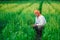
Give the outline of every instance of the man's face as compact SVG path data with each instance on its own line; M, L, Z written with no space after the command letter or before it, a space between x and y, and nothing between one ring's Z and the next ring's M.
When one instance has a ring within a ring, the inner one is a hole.
M37 10L35 10L34 13L37 17L38 16L40 15L40 12Z
M35 12L35 16L38 16L37 12Z

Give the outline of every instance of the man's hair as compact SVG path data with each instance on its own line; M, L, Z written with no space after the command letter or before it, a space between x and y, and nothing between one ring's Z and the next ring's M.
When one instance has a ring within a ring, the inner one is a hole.
M40 14L42 13L38 10L34 10L34 12L39 12Z

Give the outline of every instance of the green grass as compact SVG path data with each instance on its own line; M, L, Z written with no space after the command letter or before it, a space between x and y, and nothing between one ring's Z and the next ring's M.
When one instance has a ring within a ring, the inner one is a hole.
M0 4L0 28L1 32L0 30L0 36L3 36L1 37L0 38L0 40L34 40L35 38L35 33L37 32L34 31L32 26L30 25L33 24L34 24L35 15L34 14L34 10L39 8L39 2L35 2L33 3L27 2L29 3L13 3L9 4L11 3L6 4L8 3L2 4L4 3ZM49 2L52 4L49 4L46 2L43 3L42 11L42 15L44 15L46 19L47 23L46 24L44 27L44 29L42 35L43 33L42 38L42 40L60 40L60 30L59 32L60 28L60 7L59 9L60 3L54 2Z

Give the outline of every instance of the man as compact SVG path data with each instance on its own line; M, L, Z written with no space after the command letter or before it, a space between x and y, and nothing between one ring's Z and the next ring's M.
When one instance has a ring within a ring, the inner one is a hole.
M39 10L34 10L34 13L36 15L36 18L35 18L35 24L33 25L33 27L36 31L37 32L37 37L38 39L35 40L41 40L39 39L41 36L42 35L42 30L44 26L46 23L45 17L40 12ZM38 38L39 37L39 38Z

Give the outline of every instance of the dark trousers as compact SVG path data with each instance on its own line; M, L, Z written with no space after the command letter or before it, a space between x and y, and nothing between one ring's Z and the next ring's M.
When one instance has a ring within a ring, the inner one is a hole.
M36 34L36 40L42 40L40 39L42 35L43 26L39 28L37 27L39 26L34 26L36 27L33 27L36 32L37 36Z

